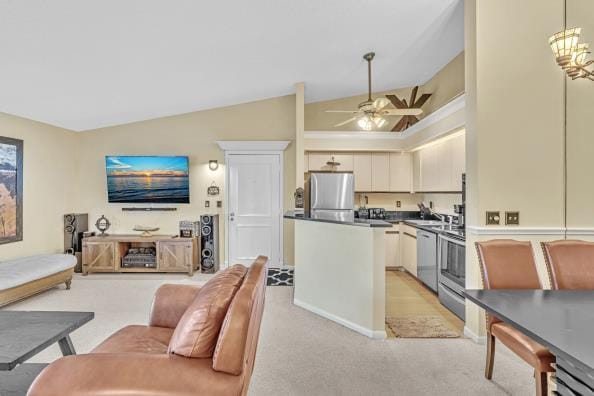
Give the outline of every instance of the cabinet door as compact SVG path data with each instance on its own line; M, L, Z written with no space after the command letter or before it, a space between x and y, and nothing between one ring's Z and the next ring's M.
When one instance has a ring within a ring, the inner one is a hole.
M334 161L340 163L340 165L335 166L333 170L340 171L345 171L352 172L354 169L354 157L352 153L335 153L331 155L334 157Z
M412 186L413 192L422 191L421 188L421 152L422 151L418 150L412 153L412 165L413 169L412 172L413 176Z
M410 153L401 152L397 153L389 153L389 167L390 187L390 191L399 192L410 192L412 188L411 184L412 182L412 157Z
M372 191L376 191L383 192L389 191L390 187L389 162L389 153L372 153Z
M403 252L402 259L402 266L411 274L417 278L417 248L416 229L409 226L404 225L401 227L402 245Z
M428 192L432 191L436 191L437 180L438 176L436 175L437 171L436 155L437 153L436 146L432 145L434 146L429 146L421 150L421 191Z
M436 168L436 180L435 191L452 191L452 140L447 140L435 146L436 150L435 166Z
M355 191L362 192L367 192L371 191L372 187L372 159L370 153L355 153L353 163L354 167Z
M399 257L400 253L399 244L400 237L398 231L398 227L397 225L391 229L390 229L385 232L385 249L386 267L397 267L400 265L400 261Z
M451 140L451 144L452 176L451 187L452 191L462 191L462 185L461 176L465 171L465 135L463 134Z
M159 270L166 272L182 272L191 271L192 267L192 242L170 242L159 242L158 251L159 249Z
M318 171L322 170L327 171L333 169L326 163L331 160L331 153L309 153L309 171Z
M90 272L111 272L115 271L115 260L116 262L115 246L115 242L91 242L83 241L83 270L85 273Z

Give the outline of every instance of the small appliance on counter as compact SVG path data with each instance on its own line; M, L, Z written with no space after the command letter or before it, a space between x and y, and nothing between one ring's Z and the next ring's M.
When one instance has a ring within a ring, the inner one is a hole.
M375 219L384 220L386 217L384 208L370 208L368 209L369 213L369 219Z
M352 172L310 172L306 185L306 192L305 196L306 202L305 209L305 213L314 218L321 218L342 221L354 221L354 177Z

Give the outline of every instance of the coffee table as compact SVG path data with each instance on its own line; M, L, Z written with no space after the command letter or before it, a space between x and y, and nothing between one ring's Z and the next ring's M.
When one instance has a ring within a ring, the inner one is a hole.
M0 396L10 396L25 395L30 385L36 377L47 364L22 364L57 341L64 356L72 355L76 353L69 334L94 318L94 312L64 312L42 311L0 311Z

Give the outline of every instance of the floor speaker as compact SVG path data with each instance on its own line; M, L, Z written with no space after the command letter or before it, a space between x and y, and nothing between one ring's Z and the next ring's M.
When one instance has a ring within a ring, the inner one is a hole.
M219 219L219 215L202 215L200 219L200 241L201 251L200 256L201 272L206 273L216 273L219 269L219 240L218 242Z
M82 272L82 240L84 232L88 231L88 214L78 214L72 213L64 215L64 253L75 255L77 259L77 263L75 267L75 272Z

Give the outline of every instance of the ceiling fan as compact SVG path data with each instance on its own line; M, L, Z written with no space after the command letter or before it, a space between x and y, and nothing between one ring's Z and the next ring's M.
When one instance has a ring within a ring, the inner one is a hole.
M369 52L362 57L368 62L368 99L358 105L358 110L327 110L328 113L350 113L354 116L334 126L339 127L354 121L357 121L358 126L364 130L369 131L375 128L380 128L387 123L385 116L414 116L422 113L421 108L392 108L386 109L385 107L392 102L386 98L382 98L372 99L371 78L371 62L375 56L375 52Z

